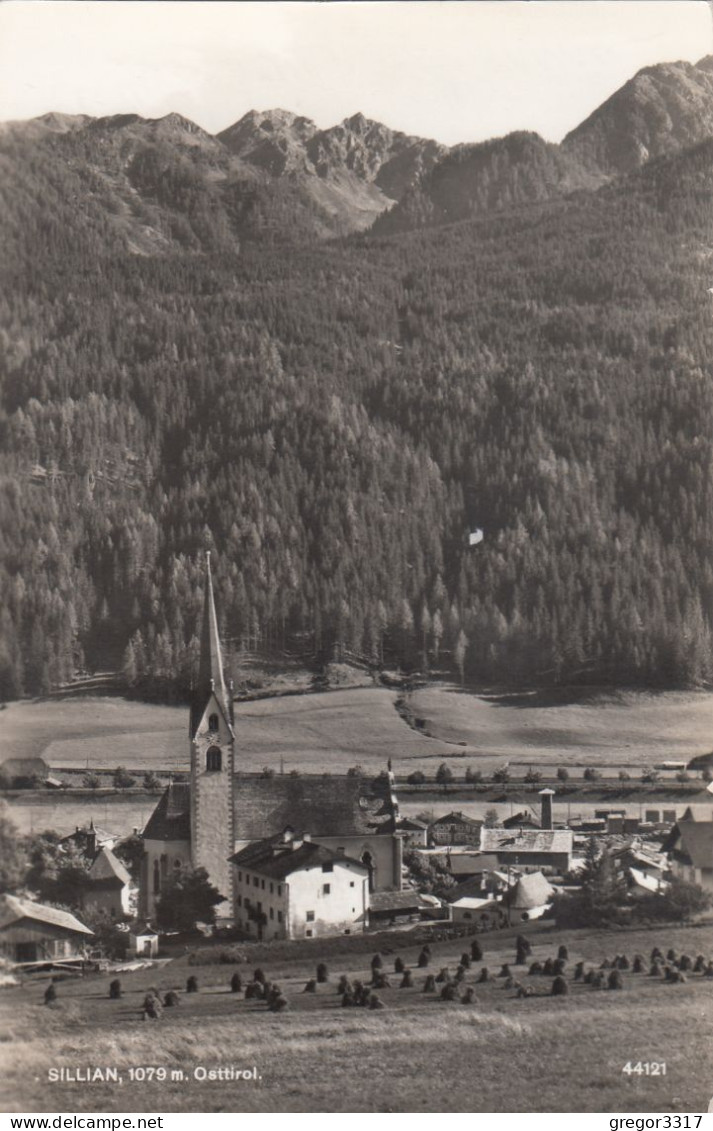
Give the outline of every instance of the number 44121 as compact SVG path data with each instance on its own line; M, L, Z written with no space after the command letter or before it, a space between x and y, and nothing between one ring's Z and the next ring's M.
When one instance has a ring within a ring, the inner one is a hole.
M640 1062L633 1063L629 1061L622 1067L622 1072L628 1075L642 1075L653 1076L666 1075L666 1062Z

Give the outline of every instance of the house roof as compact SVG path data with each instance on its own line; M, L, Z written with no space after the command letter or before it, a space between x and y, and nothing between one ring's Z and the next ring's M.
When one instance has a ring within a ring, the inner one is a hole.
M517 827L540 828L540 820L534 816L534 814L528 811L521 811L503 820L502 827L506 829Z
M699 821L682 819L674 827L662 846L664 852L676 851L686 859L694 867L704 869L713 869L713 821Z
M485 852L502 853L532 852L543 853L568 853L572 851L573 841L573 834L571 830L516 829L490 828L482 827L480 849Z
M5 928L23 919L29 919L72 932L91 936L94 933L69 912L10 895L0 896L0 930Z
M153 936L158 937L158 932L148 920L142 919L138 920L130 926L129 931L130 935L135 937L144 936Z
M471 818L465 815L460 811L453 811L432 821L429 827L438 827L442 825L458 824L462 825L479 827L483 824L482 820Z
M548 902L554 893L554 889L541 872L535 872L521 877L513 887L505 894L504 899L512 908L524 910L542 906Z
M450 855L450 870L452 875L477 876L497 870L499 863L497 855L493 854L454 854Z
M483 856L479 854L451 853L449 857L447 866L452 876L468 876L479 875L498 866L497 856Z
M428 828L427 824L412 818L404 817L406 818L400 818L396 823L397 829L411 831L424 831Z
M190 808L190 783L171 783L165 790L158 802L143 832L143 840L176 841L191 841Z
M100 882L115 881L122 886L130 883L131 875L123 864L110 849L103 847L98 854L89 870L89 875L91 880Z
M234 824L236 840L262 840L281 833L287 827L316 836L348 836L393 832L396 818L389 782L385 776L371 781L359 777L310 775L265 777L261 776L235 775Z
M458 898L449 900L451 906L466 910L479 908L489 904L494 906L494 900L490 899L470 896L462 896Z
M419 892L409 889L401 891L394 891L372 892L369 897L369 904L370 910L376 912L403 911L417 909L424 905L424 900Z
M281 836L248 845L230 858L232 863L273 879L285 879L294 872L328 863L345 863L365 873L369 870L358 861L331 851L323 846L310 841L302 841L297 848L293 846L294 842L287 841Z

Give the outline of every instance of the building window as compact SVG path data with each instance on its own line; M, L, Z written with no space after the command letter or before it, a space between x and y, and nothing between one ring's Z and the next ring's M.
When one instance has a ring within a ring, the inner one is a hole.
M333 864L332 860L327 862L323 863L322 868L323 873L333 872Z
M241 882L242 882L242 872L240 871L238 871L238 881Z
M220 748L216 746L212 746L207 750L206 763L206 770L209 772L219 772L222 768L222 752Z
M282 896L282 885L278 885L278 887L277 892L278 896Z
M281 923L283 922L283 912L279 910L278 910L277 914L278 922Z
M269 912L269 916L271 920L274 920L274 908L270 906Z
M153 889L155 894L160 893L160 875L159 864L158 860L154 860L153 873Z
M269 888L270 894L273 894L274 892L274 885L271 881Z
M312 910L306 912L306 921L309 922L314 922L315 918L315 912Z
M264 878L261 882L261 887L263 891L265 888L265 881Z
M217 714L214 713L209 716L208 724L210 732L217 732L219 729L219 719Z
M257 876L253 877L253 884L255 888L259 887L259 879Z
M237 903L238 907L242 907L242 896L238 895L237 898Z
M331 890L331 885L329 884L323 884L322 890L323 894L323 895L327 896L330 894Z
M355 883L354 881L350 881L350 887L354 889Z
M305 934L306 937L313 937L313 931L310 929L306 929Z
M174 861L174 869L175 871L179 871L182 867L182 863L180 859L176 858Z

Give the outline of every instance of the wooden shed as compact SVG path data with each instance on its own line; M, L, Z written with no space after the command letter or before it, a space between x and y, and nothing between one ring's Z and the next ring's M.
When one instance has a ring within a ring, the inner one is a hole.
M158 954L159 944L159 934L148 920L139 920L131 925L129 934L131 950L138 956L147 957L154 957Z
M89 941L93 936L93 932L69 912L10 895L3 895L0 899L0 955L14 963L50 962L81 958Z

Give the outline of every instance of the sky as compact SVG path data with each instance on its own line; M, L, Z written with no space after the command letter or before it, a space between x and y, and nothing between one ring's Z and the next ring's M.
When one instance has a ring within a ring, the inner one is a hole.
M644 65L681 59L694 62L713 51L713 20L706 0L334 0L327 2L144 0L4 0L0 5L0 120L24 119L52 111L98 115L133 112L155 118L175 110L215 134L250 110L280 107L312 118L323 128L359 111L396 129L449 144L482 140L518 129L535 130L549 140L558 141Z

